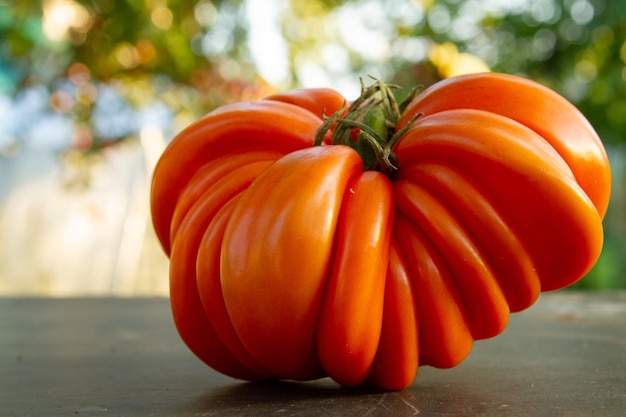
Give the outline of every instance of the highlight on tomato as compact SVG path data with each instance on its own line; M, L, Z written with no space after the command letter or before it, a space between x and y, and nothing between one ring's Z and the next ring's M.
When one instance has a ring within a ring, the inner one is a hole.
M602 220L608 205L611 184L609 163L601 141L589 122L570 102L551 90L531 80L499 73L481 73L446 79L398 103L390 86L375 80L352 104L333 89L303 89L277 94L262 100L238 102L216 109L181 132L169 145L156 165L150 194L154 229L170 261L171 306L176 327L185 344L206 364L227 376L250 381L270 379L307 380L329 377L346 387L365 384L398 391L412 383L420 365L447 368L457 365L469 354L475 340L493 337L504 331L510 314L532 306L540 292L563 288L582 278L599 258L603 239Z

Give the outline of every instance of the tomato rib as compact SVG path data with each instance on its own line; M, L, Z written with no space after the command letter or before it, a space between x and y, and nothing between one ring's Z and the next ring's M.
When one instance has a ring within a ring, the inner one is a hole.
M499 115L479 110L462 109L445 111L419 119L396 146L400 166L409 166L428 161L437 161L454 166L474 182L480 184L485 194L527 250L537 270L542 290L561 288L571 284L582 277L598 258L602 245L602 225L596 208L578 184L566 163L555 150L533 131L519 123Z
M489 111L517 121L535 131L555 149L569 165L581 187L594 203L601 218L605 214L608 207L611 183L611 177L607 154L598 135L588 121L575 106L554 91L534 81L511 75L494 73L483 73L460 76L448 79L435 84L418 95L407 108L398 124L401 129L415 114L422 113L427 116L446 110L455 109L475 109Z
M344 106L346 102L345 98L335 90L328 88L306 88L287 91L274 94L265 98L267 100L279 101L292 104L307 110L322 120L324 116L329 116L340 110Z
M239 197L240 193L222 206L204 232L197 254L196 271L198 290L203 307L207 318L211 323L220 339L237 360L256 373L269 379L278 377L265 369L254 360L240 340L233 327L224 301L220 277L220 264L221 246L225 227Z
M317 129L321 123L320 119L304 109L283 102L265 100L267 101L239 102L219 108L185 129L169 144L156 165L153 176L151 192L151 209L155 231L165 251L169 254L170 244L170 221L181 193L189 181L202 166L219 157L236 152L257 151L272 151L284 154L312 146Z
M394 195L398 209L420 228L429 238L449 266L452 278L462 299L474 339L482 339L492 337L500 333L506 325L510 310L497 280L488 264L472 239L451 211L429 192L419 185L401 180L394 183Z
M170 257L170 296L175 324L181 337L194 353L213 368L227 375L243 379L256 380L265 377L246 367L231 354L218 337L212 324L206 317L198 291L196 276L197 253L204 231L221 206L247 187L250 183L269 163L265 162L258 162L238 168L233 175L223 178L211 187L193 204L179 227L179 237L173 241Z
M175 239L176 233L182 221L190 208L201 196L210 187L225 176L232 175L236 169L252 163L265 161L272 162L282 156L280 153L268 151L261 151L257 152L248 152L220 157L198 169L196 173L190 180L180 194L177 204L170 220L170 235L171 239Z
M451 278L451 274L445 261L420 230L403 214L396 212L393 232L398 244L399 251L405 259L415 298L419 346L419 364L443 368L453 367L462 361L470 352L473 342L469 321L458 290Z
M319 146L294 152L280 159L266 169L241 196L226 227L222 249L222 288L226 306L237 334L252 356L264 367L286 379L313 379L323 375L317 352L315 332L323 290L331 258L333 239L345 188L355 173L362 172L362 161L353 149L343 146Z
M426 162L418 165L404 167L399 178L408 180L428 189L434 195L445 203L457 215L459 220L486 257L505 295L511 311L516 312L527 308L535 302L540 293L540 283L534 263L523 244L494 205L477 185L458 169L449 164Z
M357 385L362 383L367 376L377 351L381 331L387 267L393 217L393 206L391 185L387 177L379 172L367 171L354 179L346 188L335 232L332 261L324 292L317 329L317 343L320 360L327 374L336 381L345 385Z
M417 375L419 363L419 344L417 324L418 315L414 294L416 290L412 287L409 273L396 242L392 240L390 251L384 295L384 303L382 327L378 349L367 379L367 383L389 390L400 390L410 385Z

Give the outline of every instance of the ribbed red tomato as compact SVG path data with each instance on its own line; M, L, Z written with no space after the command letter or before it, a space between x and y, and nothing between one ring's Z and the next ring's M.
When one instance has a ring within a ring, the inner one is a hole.
M184 130L167 147L155 169L150 200L155 231L171 261L171 301L174 320L182 339L199 358L221 373L245 380L276 379L306 380L329 376L344 385L370 384L389 389L402 389L412 382L419 366L453 367L467 356L474 340L492 337L504 330L510 313L532 306L541 291L566 287L586 274L598 258L602 247L602 223L610 193L610 171L606 153L595 131L575 107L559 95L532 81L504 74L488 73L455 77L436 84L399 107L386 85L375 82L346 110L343 97L331 89L296 90L259 100L222 106Z

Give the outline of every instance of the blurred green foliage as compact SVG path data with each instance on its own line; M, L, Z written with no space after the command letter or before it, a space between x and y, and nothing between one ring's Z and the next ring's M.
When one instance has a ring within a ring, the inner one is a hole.
M626 126L626 3L613 0L471 0L467 1L451 0L269 0L262 7L273 4L276 11L273 21L285 44L286 60L275 64L287 66L285 79L270 87L283 89L301 85L311 71L325 74L329 81L352 79L355 86L359 75L370 74L411 87L417 84L430 84L442 76L432 58L432 46L450 43L461 53L468 53L484 61L492 70L528 76L550 86L576 104L590 120L606 143L623 143ZM254 45L253 24L258 22L245 13L256 3L249 0L201 0L194 2L179 0L45 0L38 2L16 2L0 0L0 91L9 94L34 84L45 85L52 94L63 79L85 76L98 82L111 82L143 79L163 87L163 82L192 87L198 101L192 110L202 112L225 102L268 92L265 78L259 76L254 54L271 52L276 45ZM150 90L139 95L149 100Z
M466 65L486 65L493 70L530 77L553 88L574 103L585 114L608 146L615 151L617 199L607 217L606 249L598 265L579 287L626 287L624 207L623 147L626 131L626 2L615 0L283 0L254 1L246 0L43 0L39 2L0 1L0 159L28 150L37 122L47 120L54 129L43 127L38 130L69 132L67 143L60 139L52 151L97 151L100 147L139 136L143 124L156 122L168 137L205 112L225 102L261 97L275 90L323 83L349 92L358 87L358 76L371 75L407 86L428 85ZM10 109L19 109L24 116L15 123Z

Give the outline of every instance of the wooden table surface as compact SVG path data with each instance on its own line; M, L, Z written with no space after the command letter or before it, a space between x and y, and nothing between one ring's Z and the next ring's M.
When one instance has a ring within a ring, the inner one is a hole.
M384 392L368 389L344 389L327 379L306 383L279 383L253 384L236 381L213 372L193 356L181 342L172 323L168 300L161 298L80 298L64 299L42 298L0 298L0 416L214 416L526 416L626 416L626 292L592 293L563 291L544 295L531 309L514 315L503 334L493 339L477 342L468 359L456 368L444 370L422 367L412 386L400 392Z

